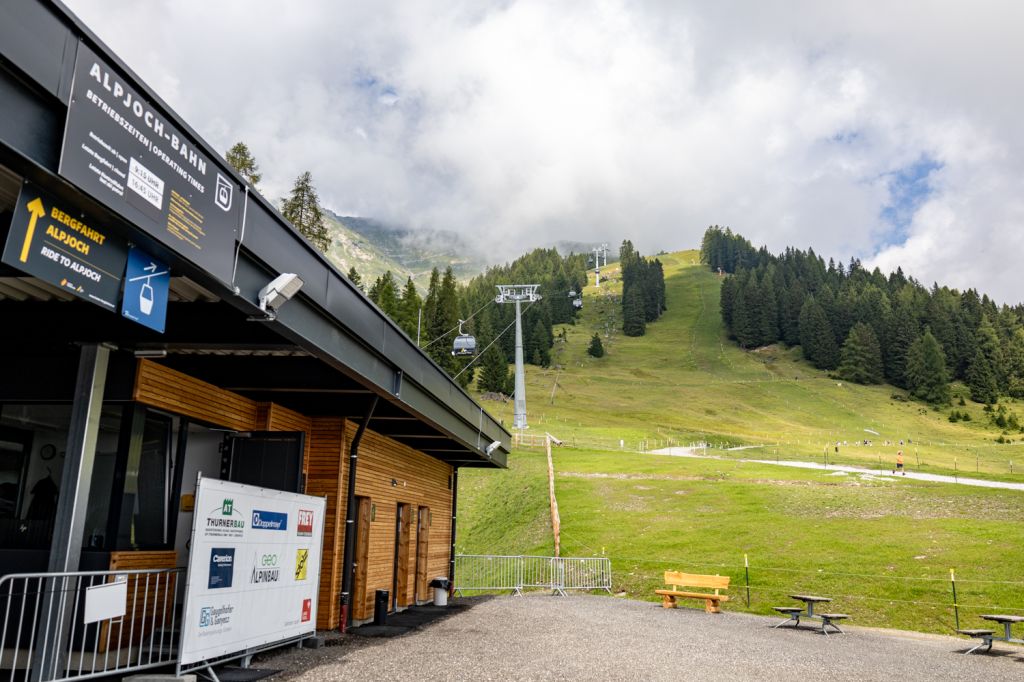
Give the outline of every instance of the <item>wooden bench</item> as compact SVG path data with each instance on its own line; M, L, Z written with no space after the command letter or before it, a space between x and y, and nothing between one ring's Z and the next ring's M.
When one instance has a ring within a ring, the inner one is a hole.
M704 599L706 613L720 613L719 603L730 600L728 596L720 594L718 590L723 590L728 588L730 580L729 576L690 574L672 571L665 571L664 576L664 582L672 588L655 590L656 594L662 596L663 608L675 608L677 598L683 598ZM682 587L714 589L714 593L694 592L676 589Z

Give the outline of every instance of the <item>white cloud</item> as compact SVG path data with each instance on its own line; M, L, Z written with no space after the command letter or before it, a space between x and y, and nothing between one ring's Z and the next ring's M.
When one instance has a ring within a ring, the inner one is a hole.
M946 3L916 0L895 4L758 1L708 3L535 0L449 3L385 2L225 2L72 0L69 5L211 143L221 150L245 139L263 167L267 196L281 196L301 170L312 170L324 203L336 210L418 226L444 227L479 236L482 245L507 255L559 238L634 241L644 252L695 246L707 224L724 224L773 249L808 246L844 261L854 256L887 269L898 265L923 281L978 288L1001 301L1020 302L1023 279L1007 262L1022 251L1024 131L1017 121L1023 95L1015 85L1024 47L1015 34L1024 6L1014 2ZM892 227L880 217L890 198L890 178L924 158L941 165L928 179L932 191L905 226L905 242L892 245Z

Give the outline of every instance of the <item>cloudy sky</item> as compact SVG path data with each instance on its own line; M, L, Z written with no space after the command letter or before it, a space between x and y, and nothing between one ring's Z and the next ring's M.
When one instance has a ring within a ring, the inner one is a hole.
M240 139L250 146L265 173L262 188L269 197L282 197L300 171L311 170L324 204L341 214L371 217L407 226L457 229L503 257L560 239L619 241L630 237L643 253L694 247L709 224L726 225L775 251L791 244L846 261L855 256L888 272L898 265L923 282L977 288L1003 303L1024 301L1024 40L1024 3L987 1L715 2L588 0L331 1L203 0L68 0L68 5L211 144L222 151Z

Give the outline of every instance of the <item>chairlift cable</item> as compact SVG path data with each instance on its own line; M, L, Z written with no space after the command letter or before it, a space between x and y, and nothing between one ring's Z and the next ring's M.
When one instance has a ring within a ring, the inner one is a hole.
M478 360L483 357L487 350L503 336L511 327L515 325L515 318L511 323L497 335L494 338L483 350L479 351L475 357L459 372L453 377L453 380L457 379L462 374ZM523 310L524 314L537 301L533 301Z
M460 323L440 336L430 342L420 348L424 350L430 347L435 343L449 336L455 331L460 329L461 324L467 323L471 320L485 308L490 304L494 303L493 299L487 301L484 305L479 308L464 320L460 320Z

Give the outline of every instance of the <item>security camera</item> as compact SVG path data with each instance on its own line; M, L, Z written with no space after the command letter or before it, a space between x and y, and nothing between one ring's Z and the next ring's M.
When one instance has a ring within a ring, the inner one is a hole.
M260 310L267 314L270 319L274 319L278 308L293 297L304 284L303 280L297 275L293 273L285 273L278 276L260 291L258 295Z
M495 450L501 446L501 441L493 441L486 447L485 451L486 455L490 456Z

